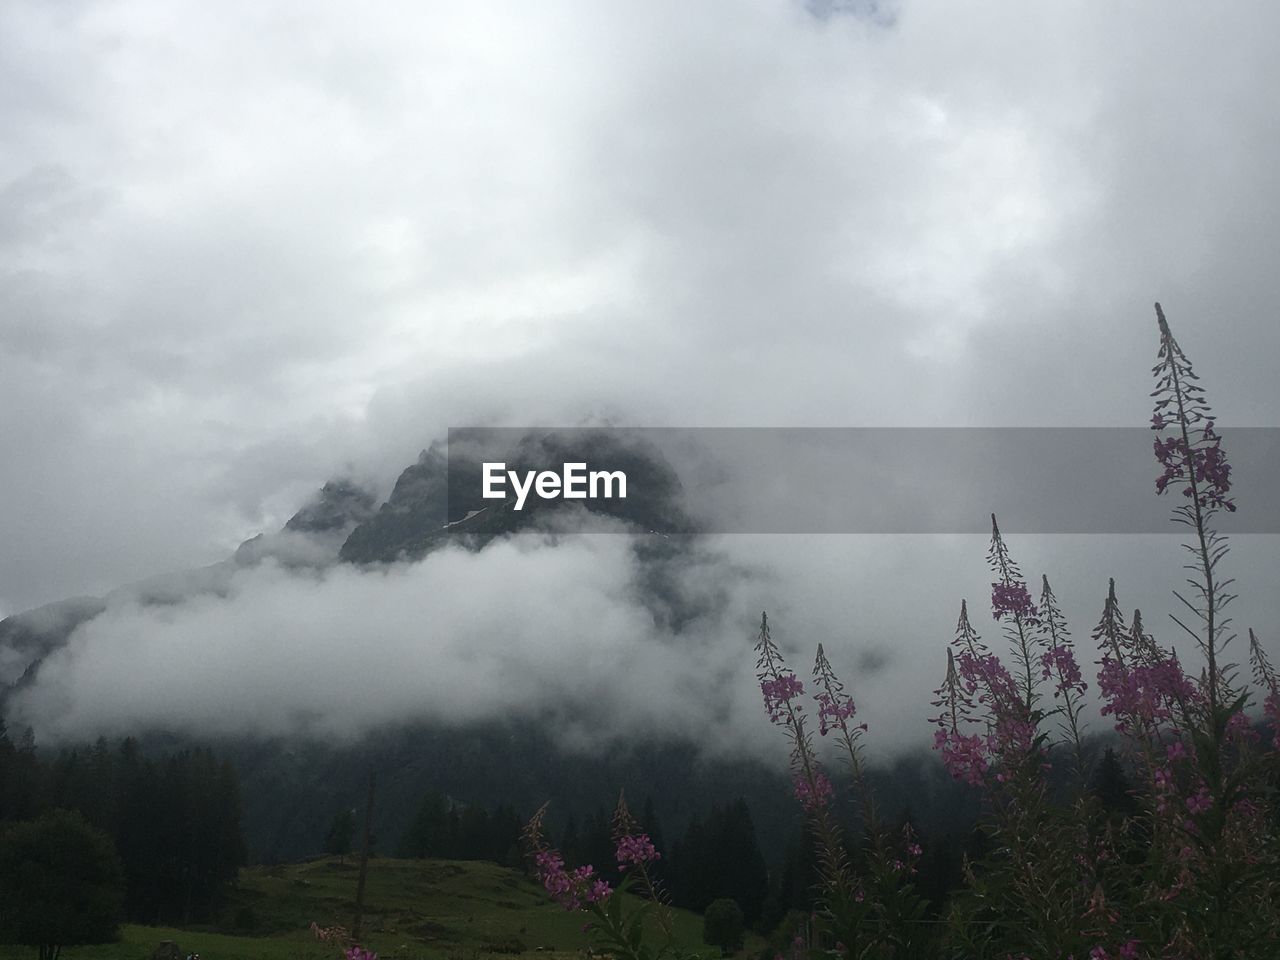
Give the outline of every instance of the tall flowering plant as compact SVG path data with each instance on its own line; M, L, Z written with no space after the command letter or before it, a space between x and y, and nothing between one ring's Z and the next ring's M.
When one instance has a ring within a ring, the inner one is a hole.
M832 736L851 778L860 808L862 842L850 845L837 806L836 790L815 745L810 713L803 699L805 686L788 667L764 613L761 619L756 645L758 679L766 713L772 722L784 729L791 744L791 772L795 796L804 813L814 841L819 882L819 911L793 952L820 951L829 956L867 958L921 958L937 956L932 929L921 922L927 905L915 890L913 879L922 849L908 827L901 838L891 838L878 817L873 793L865 776L861 739L868 724L855 722L856 708L819 643L812 673L818 737Z
M1264 690L1264 715L1271 728L1273 748L1280 752L1280 683L1275 670L1252 629L1249 630L1251 660L1253 668L1255 681L1260 689Z
M621 794L613 817L612 828L617 866L622 875L622 882L615 888L599 877L591 864L569 869L561 854L546 842L544 832L545 804L526 825L522 838L526 852L532 860L536 877L551 897L568 912L586 912L589 918L584 928L598 946L623 960L682 960L688 955L675 946L672 918L665 894L654 876L652 865L660 859L660 853L632 815ZM662 941L655 946L646 936L651 926L656 927ZM638 893L638 905L624 896L628 892Z
M1039 601L1035 601L993 517L988 559L996 579L992 584L991 615L1003 626L1011 667L984 642L971 620L967 602L962 602L942 684L934 693L934 746L954 779L983 791L987 804L985 827L992 851L981 864L966 864L966 891L952 902L950 940L966 956L1086 956L1089 942L1106 933L1106 911L1090 911L1098 881L1093 859L1081 853L1106 846L1106 838L1097 834L1083 790L1076 790L1066 807L1050 803L1046 773L1056 750L1069 749L1077 772L1083 768L1084 700L1087 689L1065 619L1047 577L1042 577Z

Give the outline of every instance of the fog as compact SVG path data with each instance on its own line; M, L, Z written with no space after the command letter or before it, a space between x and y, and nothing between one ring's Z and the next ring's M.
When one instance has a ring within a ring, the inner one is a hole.
M329 1L293 11L250 3L86 2L0 5L0 612L10 613L224 560L247 537L276 530L331 476L353 476L385 496L400 471L450 426L611 423L657 426L1139 426L1147 423L1158 298L1226 425L1274 426L1280 416L1277 211L1276 6L1175 4L1033 9L1017 4L726 2L356 5ZM689 737L733 751L768 741L749 653L755 620L766 607L798 657L821 639L876 725L876 744L892 749L918 742L961 597L983 611L990 588L983 537L716 537L690 551L680 583L701 614L675 632L651 611L625 537L528 537L378 570L269 560L229 571L214 593L182 588L161 607L118 592L10 703L10 717L49 739L151 726L344 737L408 715L459 722L502 714L546 718L584 750L626 731ZM1170 537L1029 538L1011 544L1031 577L1049 572L1084 644L1113 570L1125 602L1163 632L1181 560ZM1239 622L1275 643L1275 538L1238 538Z

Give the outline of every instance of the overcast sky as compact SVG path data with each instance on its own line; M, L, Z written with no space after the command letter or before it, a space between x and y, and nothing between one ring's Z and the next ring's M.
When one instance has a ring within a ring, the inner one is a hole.
M1152 302L1159 299L1226 425L1278 425L1280 116L1275 101L1280 10L1274 3L972 4L776 0L402 4L0 0L0 611L5 613L224 558L245 537L278 527L329 476L352 473L387 490L399 471L449 426L613 420L640 425L1144 425L1150 416L1148 372L1157 342ZM242 586L254 603L315 586L262 581ZM614 575L626 584L625 555L579 559ZM529 556L491 557L476 584ZM418 597L413 578L440 576L419 565L392 588ZM960 588L943 582L949 633ZM750 616L736 612L713 633L738 632ZM981 545L966 561L982 586Z

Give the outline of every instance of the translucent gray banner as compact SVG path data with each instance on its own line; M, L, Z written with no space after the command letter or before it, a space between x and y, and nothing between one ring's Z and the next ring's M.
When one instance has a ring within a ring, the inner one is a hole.
M1155 480L1163 472L1153 453L1155 430L1134 428L589 428L457 428L449 431L447 533L492 535L552 523L573 525L575 517L588 529L639 529L656 533L846 533L921 534L986 533L994 512L1006 533L1119 534L1179 533L1185 529L1171 522L1172 510L1185 501L1179 484L1157 497ZM1223 533L1280 533L1280 428L1220 428L1223 448L1232 467L1230 495L1238 511L1217 513L1214 524ZM619 496L617 474L625 475L625 497Z

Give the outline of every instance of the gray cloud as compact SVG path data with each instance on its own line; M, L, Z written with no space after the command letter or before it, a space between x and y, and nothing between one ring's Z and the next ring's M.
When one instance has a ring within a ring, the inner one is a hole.
M701 614L673 635L646 603L637 559L627 536L546 534L513 536L473 554L450 547L416 563L381 568L281 567L274 560L222 573L215 590L159 607L138 602L143 591L122 591L41 666L34 684L17 693L9 707L12 724L33 726L41 743L150 728L209 734L250 732L347 740L382 724L426 718L450 724L515 717L547 722L569 748L592 751L629 736L688 739L711 754L779 754L784 738L769 728L760 705L751 648L761 607L769 610L774 634L799 677L807 678L817 643L821 642L873 730L868 746L874 755L923 746L930 737L928 702L941 680L961 598L968 600L973 623L996 651L1005 643L989 612L991 576L984 563L986 540L981 536L839 537L740 535L712 539L681 561L679 590ZM1147 626L1195 669L1198 655L1167 617L1179 607L1168 591L1184 561L1173 537L1042 536L1009 538L1014 554L1034 584L1047 571L1068 615L1082 666L1096 658L1090 634L1113 574L1125 610L1142 607ZM1278 562L1276 537L1239 537L1232 557L1243 597L1232 611L1241 625L1275 623L1280 613L1267 573ZM1109 727L1094 713L1095 729Z
M1257 2L1221 10L1189 3L1114 8L899 4L880 17L867 5L768 0L726 3L421 5L408 10L323 2L296 13L254 5L131 2L0 6L0 492L0 607L7 612L225 558L241 539L279 526L326 477L353 473L381 488L449 425L569 423L600 417L647 425L1137 425L1149 417L1145 372L1156 345L1150 301L1160 298L1227 424L1278 423L1275 237L1280 125L1272 105L1277 8ZM166 612L116 606L84 629L75 649L154 657L128 707L68 659L41 680L68 696L66 724L139 712L219 718L219 706L321 653L283 712L262 705L262 724L323 729L356 653L399 675L415 655L460 656L456 639L420 638L413 615L438 614L468 637L463 608L429 609L431 584L461 576L432 561L394 574L241 572L235 591ZM634 607L590 598L574 579L614 595L629 582L623 557L508 549L456 562L473 597L512 574L574 596L582 616L652 649ZM920 591L925 570L902 570L854 610L816 602L799 574L776 581L797 591L797 635L827 636L857 622L896 652L883 671L886 689L911 662L890 613ZM359 602L388 611L381 654L305 619L294 632L280 621L284 600L335 614ZM779 550L837 592L862 568L811 540ZM447 691L394 682L385 704L369 690L349 703L356 723ZM517 605L532 623L568 632L567 656L587 653L588 639L530 592ZM199 652L216 678L190 690L179 669ZM742 640L733 616L706 632L709 651ZM271 623L281 650L227 636ZM932 590L952 596L959 569L938 568ZM649 722L640 696L619 702L628 721ZM509 677L498 655L475 668L496 683ZM665 661L628 664L655 684ZM766 605L754 589L739 596L744 610ZM676 725L703 721L669 703Z

